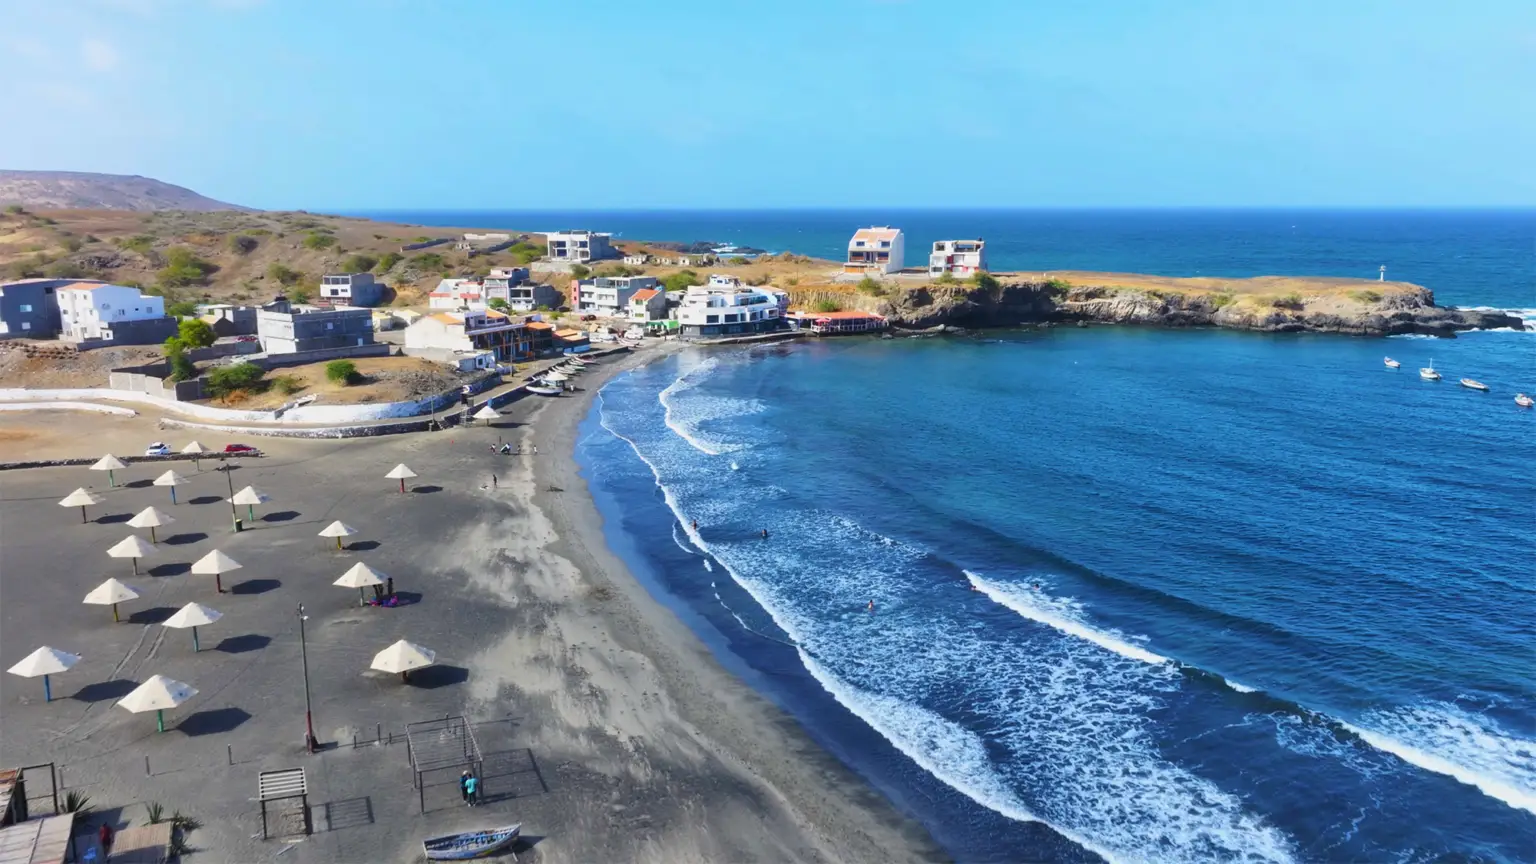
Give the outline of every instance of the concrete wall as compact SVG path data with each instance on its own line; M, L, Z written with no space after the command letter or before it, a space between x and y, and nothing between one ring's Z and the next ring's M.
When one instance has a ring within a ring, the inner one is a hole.
M132 320L123 320L108 322L113 336L111 340L99 339L84 340L74 343L78 351L83 351L106 347L126 345L156 345L164 342L167 338L177 335L178 323L175 317L166 316L159 318Z
M191 401L203 398L203 384L201 379L195 379L179 382L171 382L168 378L169 368L165 367L159 374L145 374L141 372L114 371L109 374L109 385L110 389L143 394L154 398L177 402Z
M57 286L54 282L29 282L21 283L0 284L0 321L5 324L5 332L0 332L0 339L23 337L37 339L47 339L56 336L61 330L60 314L55 290ZM22 306L29 307L29 311L22 312Z
M266 369L282 368L335 359L365 357L389 356L392 347L387 343L371 343L361 346L353 346L276 354L270 354L260 358L254 358L250 361Z
M440 238L403 245L399 248L401 252L407 252L415 250L423 249L447 243L452 242L453 238Z

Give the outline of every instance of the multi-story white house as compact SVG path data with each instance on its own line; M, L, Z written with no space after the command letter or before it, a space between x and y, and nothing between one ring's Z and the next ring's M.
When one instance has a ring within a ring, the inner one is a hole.
M319 295L321 303L334 306L352 306L363 307L377 305L382 298L384 286L376 282L373 275L369 273L347 273L343 274L326 274L322 278Z
M163 297L143 295L138 289L102 283L80 282L59 287L56 292L63 338L77 341L108 340L133 344L152 344L176 333L176 320L166 316Z
M646 288L633 293L629 301L629 319L631 323L644 325L656 321L665 319L667 314L667 304L665 292L658 288Z
M611 235L582 230L547 233L547 255L551 260L578 262L582 263L610 258L619 257L617 252L610 243Z
M645 254L632 254L623 256L623 264L635 266L644 265L649 262L650 256Z
M741 286L732 276L711 277L711 285L689 287L676 311L683 337L707 337L768 332L784 329L789 295L773 289Z
M904 236L900 229L882 226L858 229L849 242L847 258L844 269L844 273L892 273L900 271L904 265Z
M462 309L479 310L485 309L487 300L484 283L479 280L463 278L444 278L429 296L429 309L438 310L458 310Z
M497 362L508 362L532 357L532 350L526 322L493 310L441 312L424 315L405 329L404 346L406 354L444 359L456 354L492 353Z
M629 301L638 290L657 288L658 280L650 276L630 276L626 277L598 277L586 280L573 280L572 288L577 300L577 308L579 312L615 317L627 317L629 313Z
M944 240L934 242L929 262L929 275L935 277L948 273L957 276L971 276L979 272L987 270L984 241L980 239L974 240Z

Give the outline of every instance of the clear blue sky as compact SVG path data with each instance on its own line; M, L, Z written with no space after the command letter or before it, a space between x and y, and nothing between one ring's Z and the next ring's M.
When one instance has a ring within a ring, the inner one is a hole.
M1082 0L814 0L613 2L481 0L2 0L0 98L12 123L0 137L0 167L144 174L251 207L312 209L889 206L1398 205L1536 205L1536 1L1284 0Z

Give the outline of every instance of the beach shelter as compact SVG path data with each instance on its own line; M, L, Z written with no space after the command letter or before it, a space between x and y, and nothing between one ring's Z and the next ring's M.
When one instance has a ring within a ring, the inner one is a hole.
M222 617L222 613L207 606L194 602L189 602L169 618L163 622L163 626L175 628L191 628L195 652L201 651L198 641L197 627L214 623Z
M81 507L82 524L87 522L85 507L100 504L103 499L84 488L78 488L64 499L58 502L61 507Z
M196 695L198 691L185 683L179 682L159 674L153 676L116 703L133 713L141 713L153 710L157 715L157 731L164 733L163 711L181 705Z
M405 484L405 480L414 478L418 475L403 463L394 467L389 473L385 475L387 479L395 479L399 480L401 494L406 491Z
M176 486L185 482L185 478L180 475L173 470L169 470L153 480L153 486L170 487L170 495L173 505L176 504Z
M221 581L221 574L239 569L243 566L226 554L218 550L213 550L192 564L191 573L201 575L216 575L216 587L219 593L223 593Z
M371 586L384 585L387 577L364 563L360 562L351 567L338 579L333 584L338 586L358 589L360 606L366 605L364 589Z
M111 454L107 454L95 463L91 465L89 470L107 471L109 476L109 485L115 487L115 482L114 471L126 468L126 464Z
M328 525L318 533L318 536L337 539L336 540L338 550L342 549L342 538L355 535L357 530L345 524L338 520Z
M151 506L137 514L128 522L129 526L137 528L149 528L151 533L151 543L158 543L155 534L155 528L167 526L177 520Z
M486 421L488 425L492 421L500 419L502 415L497 411L488 403L472 415L473 419Z
M155 553L155 547L137 535L131 535L110 548L107 553L112 557L132 559L134 576L138 574L137 565L137 560Z
M375 655L369 668L380 671L401 674L403 682L409 682L408 672L435 664L435 652L402 639Z
M203 446L198 442L194 440L181 449L182 454L194 455L194 468L200 470L200 463L199 458L201 454L207 452Z
M110 578L104 582L85 596L82 602L91 605L111 605L115 623L120 621L119 613L117 607L119 603L137 599L141 596L138 590L114 578Z
M254 522L254 505L266 503L272 499L252 486L247 486L236 492L230 502L239 505L244 505L248 507L248 518Z
M81 659L80 655L73 654L47 646L42 646L11 667L7 672L23 677L42 677L45 691L45 702L51 701L51 689L49 676L69 670Z

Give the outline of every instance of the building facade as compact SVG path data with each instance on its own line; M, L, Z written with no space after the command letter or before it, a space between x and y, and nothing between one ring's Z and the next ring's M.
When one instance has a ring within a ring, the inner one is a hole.
M202 307L201 319L210 324L217 336L223 337L257 334L257 308L250 306L237 306L229 304L215 304Z
M440 354L460 354L468 352L490 352L500 364L533 357L532 342L525 322L494 310L471 310L451 312L439 312L423 316L407 328L404 335L405 353L421 356L436 356Z
M19 338L49 339L57 336L61 330L60 309L56 293L61 284L69 284L69 280L27 279L0 283L0 339Z
M984 241L980 239L974 240L950 240L936 241L933 246L929 261L929 276L936 277L946 274L963 277L968 277L987 270Z
M507 288L506 299L510 309L520 312L527 312L541 309L554 310L564 304L564 296L552 285L525 282ZM487 288L488 294L494 289Z
M682 335L686 337L715 337L773 332L785 328L788 302L788 295L772 289L741 286L733 277L719 277L724 281L717 283L712 276L710 285L690 287L676 311Z
M377 305L383 298L384 285L376 282L373 275L369 273L349 273L323 275L319 293L321 302L333 306L356 306L363 307Z
M75 282L57 288L54 295L58 303L62 337L76 341L110 341L125 344L152 344L176 334L177 321L166 315L163 297L142 295L138 289L95 282Z
M900 229L882 226L858 229L849 242L847 257L844 268L844 273L892 273L900 271L904 265L904 237Z
M371 310L365 308L323 309L317 307L289 305L286 301L268 305L257 313L257 333L264 351L272 355L365 346L374 344L373 316Z
M482 310L486 308L485 286L481 280L463 278L444 278L429 296L429 309L449 311L466 309L471 310Z
M551 260L578 262L582 263L619 257L617 252L611 245L611 235L583 230L573 230L547 234L547 255Z
M629 301L637 291L656 288L659 283L654 276L629 276L625 277L598 277L586 280L573 280L572 287L577 299L577 310L581 312L614 317L627 317L629 313Z
M667 300L665 292L657 288L647 288L635 292L631 296L629 302L629 321L634 324L647 325L654 321L665 319L667 315Z

